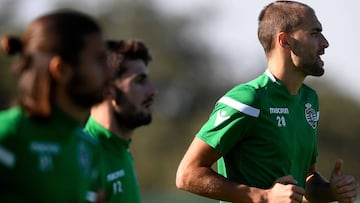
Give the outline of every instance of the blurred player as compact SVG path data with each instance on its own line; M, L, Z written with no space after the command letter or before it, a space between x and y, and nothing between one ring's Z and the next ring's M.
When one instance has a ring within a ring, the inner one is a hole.
M93 107L91 111L91 116L86 126L87 131L99 139L103 153L102 158L104 162L104 168L101 173L102 180L105 190L105 201L111 203L119 202L140 203L140 197L139 188L132 157L129 147L134 130L138 127L149 124L152 119L151 112L156 90L149 76L148 63L151 59L148 49L142 41L136 40L122 40L118 41L107 41L107 64L113 77L112 81L105 94L105 100L100 104Z
M0 203L29 202L49 202L54 203L75 202L96 201L96 191L88 191L98 172L98 144L95 139L82 131L83 125L89 114L91 106L101 101L108 74L104 65L105 48L101 29L93 19L81 13L73 11L57 11L42 16L31 22L21 38L7 36L2 39L1 44L4 51L10 55L18 54L19 58L14 67L14 71L18 77L18 105L0 112Z

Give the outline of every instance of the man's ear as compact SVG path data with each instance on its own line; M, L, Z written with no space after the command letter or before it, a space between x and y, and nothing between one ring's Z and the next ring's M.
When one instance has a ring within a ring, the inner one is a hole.
M279 45L285 49L290 49L290 45L288 41L288 35L284 32L280 32L277 37L277 41Z
M65 80L69 80L71 76L72 72L70 67L66 64L60 56L55 56L53 57L52 57L49 63L49 72L53 79L59 82Z

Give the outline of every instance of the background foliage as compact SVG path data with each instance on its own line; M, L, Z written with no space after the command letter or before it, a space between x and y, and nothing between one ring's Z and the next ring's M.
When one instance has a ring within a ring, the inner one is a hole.
M153 60L150 64L151 76L159 91L155 109L153 123L136 131L131 147L134 157L144 202L216 202L211 200L180 191L175 188L175 173L180 160L195 134L206 120L215 102L223 93L236 84L250 80L260 73L246 74L239 74L237 82L226 79L226 71L227 62L213 52L204 41L193 35L191 31L195 24L204 19L179 16L169 16L157 11L151 4L144 1L113 1L112 3L92 15L101 23L105 30L106 37L111 39L132 38L140 38L146 42L153 56ZM344 173L350 173L360 180L360 162L356 156L360 151L359 147L360 139L358 135L360 128L357 116L360 115L360 105L351 98L346 97L328 82L317 78L310 78L306 82L319 91L321 114L319 136L319 152L318 169L325 177L329 177L330 173L337 158L342 158L344 162ZM8 58L0 53L0 108L5 108L16 95L16 82L10 71L11 61L15 58ZM14 21L21 1L7 1L0 6L0 34L20 34L25 27ZM85 1L72 2L68 1L57 1L53 8L73 8L91 13L85 5ZM211 16L211 11L207 11L203 17ZM255 64L254 65L266 68L266 64Z

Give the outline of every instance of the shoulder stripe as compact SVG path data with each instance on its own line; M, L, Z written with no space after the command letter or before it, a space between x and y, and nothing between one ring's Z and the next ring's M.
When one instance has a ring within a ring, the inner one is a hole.
M222 97L218 102L222 103L239 111L247 115L254 117L259 117L260 111L259 109L255 108L237 101L231 98L227 97Z
M13 168L15 164L15 155L11 152L2 146L0 144L0 162L4 164L5 166L9 168Z

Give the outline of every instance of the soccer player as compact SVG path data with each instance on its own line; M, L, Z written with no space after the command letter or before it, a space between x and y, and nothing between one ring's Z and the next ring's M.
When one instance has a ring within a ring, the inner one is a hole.
M129 147L134 130L138 127L149 124L153 118L151 117L153 101L157 91L149 77L148 67L148 63L151 59L148 49L144 43L140 40L128 39L130 40L110 41L107 42L107 64L113 77L110 85L106 91L104 101L98 105L94 106L91 111L91 116L86 125L86 131L99 139L103 153L102 158L104 162L104 166L101 172L101 178L105 191L105 201L111 203L119 202L140 203L140 198L139 188L132 157Z
M198 132L179 165L176 178L176 184L178 188L225 202L302 202L304 194L310 202L328 202L332 201L347 202L354 202L357 195L357 184L354 177L341 174L342 160L337 160L329 182L320 176L315 167L318 152L317 141L317 132L319 116L318 98L315 91L303 83L306 76L320 76L324 74L323 63L320 57L329 45L322 33L322 27L313 9L302 3L290 1L278 1L269 4L261 11L259 18L258 37L265 51L268 63L267 70L257 78L247 83L236 86L219 99L209 119ZM218 174L210 167L218 160Z
M2 49L9 55L19 54L18 60L14 67L14 71L18 77L19 96L17 105L0 112L0 202L5 203L28 202L49 202L54 203L96 201L96 191L87 191L96 180L99 156L98 145L96 140L82 130L90 111L91 106L103 100L103 91L106 84L108 73L105 64L105 48L101 29L97 23L87 15L75 11L63 10L49 13L39 17L30 23L21 38L8 36L3 37L1 41Z

